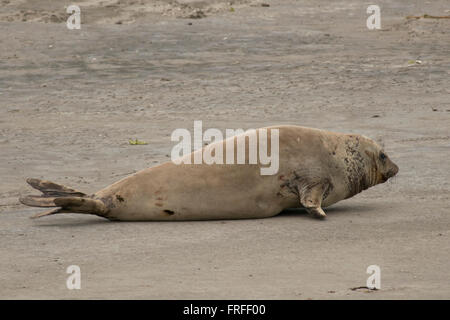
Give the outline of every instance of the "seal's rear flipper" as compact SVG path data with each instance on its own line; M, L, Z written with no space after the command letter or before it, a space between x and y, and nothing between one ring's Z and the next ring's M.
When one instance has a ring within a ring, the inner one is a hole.
M37 214L30 217L32 219L40 218L41 217L58 213L61 213L62 211L62 209L61 208L57 208L55 209L54 209L40 213Z
M54 200L58 197L67 197L71 196L78 197L86 197L86 194L70 188L49 181L43 180L30 178L27 179L27 183L34 188L42 192L43 194L39 196L37 195L32 195L18 198L20 202L28 206L41 207L56 207Z
M22 204L29 206L40 207L55 207L54 201L55 197L51 197L39 196L32 195L30 196L20 197L19 200Z
M89 198L73 197L60 197L53 200L57 207L61 207L63 212L83 213L92 214L103 216L109 211L105 204L101 200L97 200Z
M31 178L27 179L27 183L34 188L42 192L46 197L53 196L75 196L82 197L86 196L86 194L70 188L54 183L49 181Z
M67 187L43 180L35 179L27 179L27 182L34 188L41 191L44 194L40 196L28 196L22 197L18 200L24 205L36 207L59 207L33 216L32 218L38 218L43 216L61 213L83 213L104 216L108 211L107 207L102 201L93 199L83 193Z

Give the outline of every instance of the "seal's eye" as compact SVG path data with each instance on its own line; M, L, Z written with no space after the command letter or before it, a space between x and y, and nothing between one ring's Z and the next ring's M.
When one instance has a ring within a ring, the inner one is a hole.
M380 158L381 160L385 160L386 159L386 155L382 152L381 154L380 152Z

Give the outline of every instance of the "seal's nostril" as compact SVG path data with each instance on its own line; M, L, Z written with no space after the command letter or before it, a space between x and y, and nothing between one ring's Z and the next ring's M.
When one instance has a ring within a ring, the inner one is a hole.
M395 176L399 171L399 167L396 165L394 165L393 176Z
M390 170L389 170L388 175L389 179L391 177L393 177L397 174L399 170L398 166L394 165L394 167Z

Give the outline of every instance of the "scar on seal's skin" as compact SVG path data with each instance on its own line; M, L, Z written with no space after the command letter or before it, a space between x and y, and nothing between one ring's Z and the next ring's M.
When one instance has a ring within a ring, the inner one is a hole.
M170 210L166 210L168 209L164 210L164 212L170 215L173 215L174 213L174 211Z
M120 202L123 202L125 200L122 196L118 195L116 195L116 199Z

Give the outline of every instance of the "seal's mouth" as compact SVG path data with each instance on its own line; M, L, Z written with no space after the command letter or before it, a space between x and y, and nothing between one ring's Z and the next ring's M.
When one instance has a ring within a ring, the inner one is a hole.
M398 174L399 169L397 165L393 164L393 167L386 173L381 175L382 177L382 182L385 182L389 179L393 177Z

